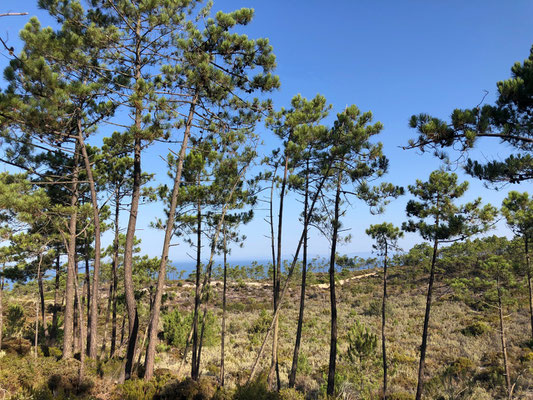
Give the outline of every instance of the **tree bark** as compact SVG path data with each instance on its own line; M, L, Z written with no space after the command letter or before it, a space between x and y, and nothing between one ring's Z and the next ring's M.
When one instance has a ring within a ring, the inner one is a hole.
M435 236L434 242L432 259L430 271L430 275L426 300L426 306L422 336L422 340L419 364L418 377L417 390L415 398L416 400L420 400L422 398L424 382L424 377L425 361L428 338L428 333L432 300L433 288L435 273L435 267L438 250L438 240ZM439 226L439 217L437 214L435 226Z
M155 356L155 350L156 346L162 295L164 290L164 285L166 278L166 268L168 261L170 242L173 234L175 223L175 215L179 193L184 159L185 157L196 105L199 96L196 94L193 99L190 108L182 144L179 155L178 163L174 181L166 228L158 277L152 313L150 320L149 336L145 362L145 379L150 379L153 375Z
M273 301L274 313L278 306L279 300L281 281L282 235L283 212L285 191L287 182L289 157L286 154L285 158L283 179L281 187L279 209L278 216L277 249L276 265L274 272ZM276 387L278 391L281 389L281 384L279 372L278 352L279 340L279 319L274 316L274 324L272 350L272 360L268 380L270 389L273 387L274 375L275 373L276 381Z
M533 295L531 277L531 267L530 263L529 244L529 240L527 236L524 238L525 246L526 268L527 277L528 283L529 301L530 315L531 339L533 341Z
M386 343L386 334L385 330L386 322L386 313L387 291L387 278L388 256L388 247L386 242L385 244L384 264L383 277L383 290L382 313L382 324L381 328L382 344L383 371L383 399L387 399L387 366Z
M289 379L289 387L293 388L295 384L296 376L302 332L305 304L306 281L307 269L307 258L308 236L308 222L306 217L308 210L309 184L309 160L307 160L306 167L306 175L304 201L304 235L302 261L302 277L300 299L300 304L296 335L292 364Z
M342 178L342 172L339 172L337 180L337 186L335 199L335 203L331 249L329 270L330 292L331 316L330 349L328 373L327 390L327 396L334 396L335 390L336 352L337 354L337 310L336 303L335 280L335 272L336 248L338 235L340 212L340 201Z
M499 313L500 333L501 344L502 348L502 352L504 368L504 372L508 397L508 399L512 399L512 387L510 379L510 372L507 351L506 339L504 325L503 307L502 302L501 295L500 274L498 270L497 281L498 309Z
M3 323L3 298L4 278L3 273L4 267L4 263L2 263L2 267L0 271L0 350L2 346Z
M44 300L42 289L41 267L43 255L41 251L39 255L37 274L39 285L39 298L36 303L35 325L34 348L34 357L37 358L38 352L38 344L39 324L39 312L40 308L39 304L41 299Z
M227 281L227 235L226 226L224 223L223 236L224 234L223 241L223 285L222 308L222 313L221 336L221 352L220 381L220 385L223 387L225 383L225 345L226 323L226 303ZM1 299L0 301L0 308L1 306Z
M193 320L192 352L191 379L197 380L199 376L199 372L197 369L198 343L198 322L200 302L200 286L201 264L201 233L202 223L201 206L199 201L197 207L197 242L196 279L195 296Z
M119 246L119 225L120 203L120 194L117 188L115 203L115 219L114 226L115 228L113 246L112 275L113 273L112 308L112 328L111 335L110 358L113 358L115 354L117 337L117 300L118 278L118 268Z
M54 298L54 302L52 318L52 327L53 337L50 337L51 340L55 340L56 338L58 327L58 312L60 307L59 304L59 300L60 278L60 260L59 245L57 249L56 264L55 275Z
M43 275L41 265L42 267L42 256L40 253L39 258L39 262L37 276L39 291L40 310L42 323L43 326L44 338L48 338L47 337L46 312L45 307L44 290L43 283Z
M71 201L70 205L71 211L69 226L69 233L68 240L65 244L68 259L65 295L64 333L63 348L62 359L68 359L72 358L73 351L74 325L74 302L75 290L74 286L76 278L76 252L77 216L78 194L79 160L79 143L76 141L73 172L72 176Z
M134 140L133 181L130 211L126 237L124 259L124 285L126 305L128 317L128 341L124 373L124 380L130 379L132 371L136 347L138 332L138 316L136 300L135 301L132 273L133 251L142 180L141 158L142 142L140 134L142 130L142 112L143 108L142 101L138 100L135 103L135 120L134 124L136 132ZM135 42L134 79L137 83L141 78L142 59L141 58L141 37L140 33L141 23L140 18L136 22Z
M93 274L92 295L90 301L90 308L88 330L89 334L88 339L88 356L92 358L97 358L97 333L98 311L99 285L99 278L101 259L101 228L98 201L93 172L85 144L81 128L81 119L78 123L78 137L81 149L90 190L93 213L95 254L93 268ZM89 294L89 285L88 292Z

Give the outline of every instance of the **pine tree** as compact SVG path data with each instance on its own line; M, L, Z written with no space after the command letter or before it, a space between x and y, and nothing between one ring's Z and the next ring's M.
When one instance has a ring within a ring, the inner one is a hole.
M389 259L389 251L398 249L397 240L403 236L403 232L401 230L390 223L384 223L376 225L371 225L366 231L367 234L376 240L376 244L373 246L383 258L383 287L382 308L381 312L382 316L381 334L382 342L383 372L383 388L382 395L385 400L387 397L387 371L386 340L385 327L386 329L387 289L387 271Z
M508 225L517 237L521 238L523 242L526 262L525 269L528 287L531 328L531 338L533 341L533 297L531 277L532 274L531 269L529 246L533 238L533 200L527 192L521 193L514 191L510 191L507 197L503 200L501 212L506 219Z
M433 242L433 247L428 288L420 354L416 399L421 400L424 385L425 363L430 315L439 245L443 243L457 241L487 230L496 214L496 210L492 206L488 205L481 207L481 199L479 198L473 202L458 206L454 204L455 200L463 196L468 188L468 182L458 183L456 174L452 174L441 171L435 171L430 174L429 180L425 182L417 180L415 185L409 185L409 192L419 200L410 200L407 205L406 210L408 217L414 217L418 220L410 220L401 227L406 231L419 233L423 239Z
M523 63L516 62L511 69L512 74L511 78L497 83L498 97L495 105L486 105L481 108L477 106L471 109L455 109L452 114L450 123L426 114L412 115L410 122L410 126L419 132L418 138L411 140L406 148L433 149L438 157L447 157L441 150L457 145L463 153L475 146L477 139L483 137L500 139L502 143L509 145L516 152L502 161L495 160L484 163L480 161L468 159L465 168L467 173L491 184L513 183L526 182L533 179L533 158L531 154L533 147L533 130L532 105L531 98L533 94L533 46L528 57Z

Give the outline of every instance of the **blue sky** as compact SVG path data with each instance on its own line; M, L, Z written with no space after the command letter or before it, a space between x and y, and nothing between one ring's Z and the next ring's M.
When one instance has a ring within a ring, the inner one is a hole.
M368 1L314 1L215 0L214 10L228 11L243 7L255 8L255 20L243 30L249 37L268 37L274 46L282 88L272 95L275 107L288 106L291 98L298 93L309 98L321 93L334 107L333 115L347 105L356 104L362 111L371 110L385 128L379 138L390 161L390 171L385 180L404 186L411 184L418 178L424 180L440 165L431 155L399 149L416 133L408 128L408 118L423 111L445 119L455 107L472 107L479 103L485 90L489 91L486 102L492 102L495 97L497 81L508 78L512 64L527 57L533 42L533 2L524 0L506 1ZM353 236L352 242L339 248L344 254L371 251L371 241L363 232L370 224L387 221L400 225L405 218L405 207L408 195L388 206L386 214L371 217L364 205L354 200L343 222ZM256 219L242 230L249 238L243 249L233 249L235 259L267 259L269 255L268 227L263 220L264 214L258 210ZM152 204L141 209L138 235L143 241L143 252L153 256L160 255L161 234L147 227L149 222L162 213L162 205ZM499 207L508 190L532 191L531 185L509 186L500 191L490 190L458 170L459 176L472 182L465 199L482 196L484 200ZM284 254L291 255L301 231L297 217L300 205L290 196L284 234ZM16 48L21 46L16 37L28 17L1 18L0 35ZM25 11L38 16L44 25L52 22L31 0L0 1L0 11ZM478 158L504 158L510 150L493 140L483 140L472 154ZM159 154L153 151L145 156L144 163L163 180L166 173L159 162ZM327 255L329 243L316 233L311 233L311 254ZM172 247L170 258L176 261L186 259L186 244ZM261 126L257 130L262 135L266 149L277 145L267 130ZM407 249L420 240L416 235L407 235L401 244ZM8 60L3 50L0 54L0 66L2 70ZM509 234L501 223L494 233Z

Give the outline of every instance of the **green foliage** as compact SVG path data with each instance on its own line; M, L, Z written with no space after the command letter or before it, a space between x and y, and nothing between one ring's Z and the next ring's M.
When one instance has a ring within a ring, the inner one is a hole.
M192 325L193 317L193 312L185 314L176 309L171 312L163 315L163 335L167 343L180 349L184 349ZM209 310L206 315L205 328L203 340L204 346L212 346L217 344L219 340L218 333L218 324L215 315ZM202 319L200 316L200 327L202 323Z
M277 393L269 391L267 383L267 375L264 373L256 377L254 380L247 384L243 385L238 385L234 395L233 400L248 400L252 399L257 400L277 400Z
M461 333L466 336L476 337L488 332L492 331L491 330L490 326L488 325L482 321L476 321L461 330Z
M17 304L9 304L7 311L7 316L5 322L6 335L9 337L20 337L24 328L26 320L24 313L24 309L21 305Z
M348 345L347 355L351 362L362 365L365 361L373 356L376 350L378 337L360 322L357 319L349 332L347 337Z

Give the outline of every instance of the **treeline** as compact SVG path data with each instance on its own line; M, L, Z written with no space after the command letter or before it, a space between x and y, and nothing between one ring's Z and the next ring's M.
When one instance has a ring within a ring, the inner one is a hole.
M191 352L191 379L199 379L215 255L223 254L222 344L220 382L224 386L224 350L227 262L231 247L243 243L240 226L251 221L261 193L266 193L272 264L272 318L247 379L253 381L267 347L271 343L270 387L280 389L278 320L295 266L302 270L298 324L288 386L295 386L305 309L309 229L317 229L329 243L330 351L326 394L334 395L338 340L336 287L337 244L345 239L342 219L353 200L368 205L371 213L381 213L388 202L404 194L404 188L382 181L390 163L376 138L384 127L368 112L361 112L354 104L339 112L331 125L324 122L332 107L322 95L309 100L297 94L288 108L275 110L267 94L279 87L273 51L266 38L252 39L240 32L253 18L253 9L213 13L211 1L92 2L44 0L38 4L57 21L57 28L45 28L33 17L20 33L24 46L4 72L7 87L0 95L0 124L3 140L1 161L20 172L0 174L0 198L2 226L2 279L38 281L38 310L45 339L56 343L62 331L62 358L70 359L78 349L81 359L117 356L119 302L124 298L125 352L121 381L130 379L144 356L143 370L146 381L153 377L169 253L174 237L195 249L195 291L191 328L185 353ZM533 57L513 67L513 78L498 84L499 96L495 105L453 111L451 124L423 114L411 117L411 125L420 135L405 147L434 150L443 158L442 148L457 145L466 153L479 137L496 137L516 148L518 156L485 164L469 159L465 171L492 184L528 182L531 178L531 84ZM408 203L403 231L416 232L432 247L416 397L421 399L425 377L425 360L435 279L443 246L485 232L493 225L499 210L478 200L463 204L457 201L469 187L454 174L438 170L407 188L412 198ZM135 236L140 203L159 200L165 213L152 226L165 232L160 257L152 259L138 255L138 240ZM512 191L502 205L502 214L523 242L533 326L528 243L532 234L531 198L528 194ZM402 230L386 223L368 229L384 262L382 319L383 397L387 396L386 320L387 266ZM289 190L301 200L301 233L293 256L282 275L284 204ZM164 157L170 184L153 185L155 178L142 164L148 154ZM46 322L43 277L48 270L55 270L55 291L52 324ZM267 155L259 154L257 128L262 121L279 140L279 148ZM495 282L501 311L504 263L497 255L482 265ZM101 242L102 232L112 230L114 242L106 249ZM100 294L103 289L109 292L107 305L102 309ZM139 331L142 312L148 321L145 333ZM513 388L506 368L507 390L511 398ZM124 210L129 220L126 227L119 226ZM261 172L253 176L251 172L260 160ZM61 276L66 280L64 294L59 291Z

